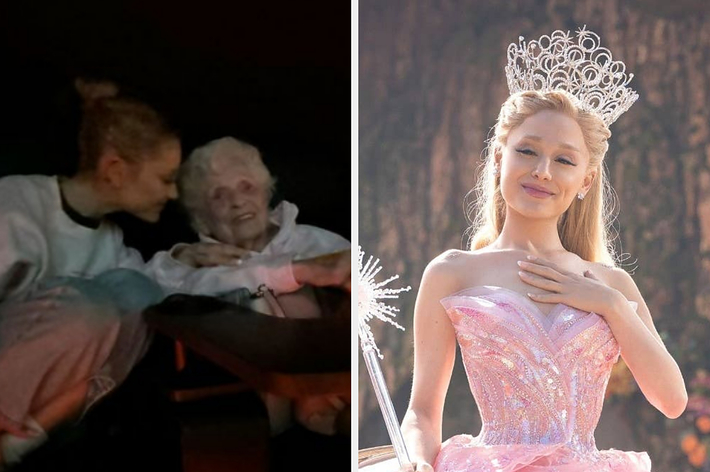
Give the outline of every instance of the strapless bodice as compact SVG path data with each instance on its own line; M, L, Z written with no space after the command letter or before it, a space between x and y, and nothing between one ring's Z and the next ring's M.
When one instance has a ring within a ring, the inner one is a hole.
M619 451L597 451L594 434L601 412L606 388L612 367L620 356L620 347L603 317L562 304L555 305L547 316L531 300L513 290L492 286L480 286L466 289L441 300L455 330L471 390L476 400L482 421L481 433L475 438L468 436L455 437L443 445L436 470L459 470L441 468L448 454L459 454L452 449L482 446L500 452L514 444L517 457L527 447L536 454L546 455L558 447L576 461L585 460L591 470L650 470L650 461L645 453L627 453ZM648 468L619 469L615 468L593 469L592 463L598 461L621 466L633 458L633 454L643 455L638 464L648 462ZM495 459L504 461L505 453ZM509 470L501 465L500 470Z

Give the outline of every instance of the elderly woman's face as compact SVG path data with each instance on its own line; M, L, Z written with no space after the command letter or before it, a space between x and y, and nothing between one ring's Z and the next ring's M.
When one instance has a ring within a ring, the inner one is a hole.
M259 251L268 243L269 215L269 192L267 187L244 168L226 169L222 172L209 178L207 185L208 191L203 213L200 217L206 226L210 236L221 242L253 250Z

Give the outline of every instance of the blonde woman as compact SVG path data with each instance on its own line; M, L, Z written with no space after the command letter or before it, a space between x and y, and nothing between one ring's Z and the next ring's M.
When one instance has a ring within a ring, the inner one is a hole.
M4 463L15 464L47 439L47 432L76 417L121 382L146 350L151 336L141 317L142 308L161 299L162 291L153 281L169 286L177 284L190 266L206 266L232 261L243 252L226 245L198 243L181 247L180 251L160 252L146 263L135 249L124 246L121 230L104 216L121 210L149 222L157 222L165 203L177 197L176 178L182 153L178 136L152 107L134 99L117 96L118 87L110 82L90 82L78 79L76 85L85 106L79 138L79 171L73 176L18 175L0 178L0 471ZM183 272L173 271L166 277L164 267L183 267Z
M433 259L424 272L413 315L415 348L413 390L401 429L417 471L498 472L650 471L651 461L646 452L598 451L593 434L601 412L605 388L613 365L621 354L648 401L669 418L676 418L685 410L687 395L679 367L665 348L643 298L631 277L618 266L607 236L607 181L602 164L608 145L609 125L631 106L637 95L626 86L630 78L591 32L581 29L575 38L560 30L537 41L509 46L507 74L511 95L501 107L479 187L478 212L473 228L470 251L450 250ZM479 436L459 435L442 442L442 412L458 343L482 420ZM606 60L595 62L601 51Z

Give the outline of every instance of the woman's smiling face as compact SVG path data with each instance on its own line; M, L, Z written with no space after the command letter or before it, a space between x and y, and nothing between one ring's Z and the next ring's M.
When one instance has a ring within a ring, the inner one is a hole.
M213 175L208 179L206 201L203 212L201 216L208 229L209 235L221 242L253 250L260 250L268 243L269 209L268 205L270 196L268 187L255 176L241 166L221 169L220 173Z
M586 194L597 172L589 169L589 155L581 128L574 119L560 112L545 110L532 115L509 133L507 141L501 148L501 155L495 157L500 170L500 183L502 195L509 209L529 218L557 218L567 210L579 193Z

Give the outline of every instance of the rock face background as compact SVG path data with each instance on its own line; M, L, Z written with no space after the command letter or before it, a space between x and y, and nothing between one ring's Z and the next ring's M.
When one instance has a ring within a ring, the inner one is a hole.
M636 75L631 83L641 99L614 124L606 164L620 203L617 244L628 256L625 268L632 272L670 351L680 364L692 395L704 402L708 393L691 381L702 376L710 362L706 346L710 313L710 7L702 1L540 0L536 1L456 0L360 0L359 5L359 241L366 253L378 255L387 273L400 273L399 286L411 285L413 290L396 301L406 333L381 325L372 327L385 358L383 367L400 419L406 409L411 383L412 355L412 311L422 272L430 259L447 249L466 246L464 198L475 182L485 140L508 93L504 71L507 46L521 35L531 40L557 29L574 30L583 25L601 36L602 43ZM631 393L611 397L596 436L599 447L647 449L657 470L692 470L690 463L699 464L706 433L696 429L697 410L671 422L649 405L635 387ZM447 398L443 438L462 432L477 434L480 423L459 361ZM360 448L390 443L362 361L360 365ZM681 451L681 440L690 433L702 440L694 450Z

